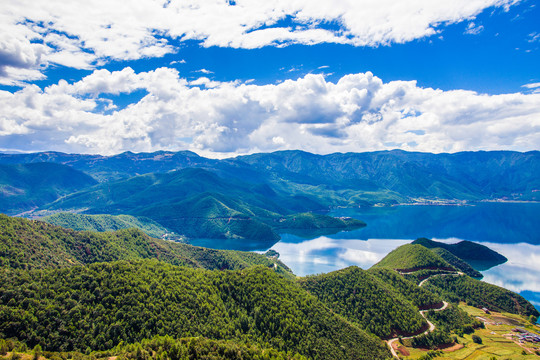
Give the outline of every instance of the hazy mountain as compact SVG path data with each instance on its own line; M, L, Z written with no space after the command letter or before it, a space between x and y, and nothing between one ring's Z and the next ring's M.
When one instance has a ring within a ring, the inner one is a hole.
M317 155L300 151L287 151L257 154L236 158L262 171L297 182L317 185L324 184L338 188L362 189L367 191L390 190L405 196L417 197L422 196L463 199L489 198L520 193L526 197L535 197L532 191L540 189L540 152L536 151L522 153L507 151L477 152L466 152L451 154L416 153L396 150L364 153L338 153L327 155Z
M11 214L15 214L30 210L53 201L64 195L68 194L95 184L95 180L89 176L68 166L51 163L33 163L31 164L5 165L0 165L0 212Z
M540 171L540 152L534 151L523 153L509 151L465 152L450 154L438 154L409 152L396 150L362 153L337 153L326 155L318 155L300 151L282 151L270 153L262 153L222 160L207 159L189 151L174 152L134 153L128 152L111 156L68 154L53 152L26 154L0 154L0 163L7 164L43 162L53 162L69 165L76 169L86 172L102 182L150 173L160 173L192 167L205 168L226 177L239 178L246 182L271 184L275 187L293 189L298 193L307 193L306 186L315 186L318 191L326 195L343 196L342 190L360 191L364 193L374 193L386 200L399 200L405 197L433 197L449 199L481 199L508 196L526 199L539 199L540 179L537 175Z

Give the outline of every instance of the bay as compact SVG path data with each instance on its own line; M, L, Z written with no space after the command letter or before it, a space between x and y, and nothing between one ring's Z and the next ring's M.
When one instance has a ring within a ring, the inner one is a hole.
M283 234L281 240L270 247L280 253L280 259L292 269L295 274L301 276L338 270L353 265L368 269L395 248L421 237L450 243L466 240L474 241L485 245L508 257L508 262L482 272L484 276L483 281L498 285L519 293L540 309L540 203L499 203L483 202L463 206L443 206L415 205L387 207L337 209L331 212L331 216L348 216L365 221L368 226L353 231L314 237ZM269 246L262 243L233 240L200 239L192 244L224 249L267 251Z
M333 235L308 238L284 234L280 242L271 247L281 254L281 258L298 276L332 271L353 265L366 269L370 267L395 248L412 241L419 237L426 237L434 240L453 243L463 240L475 241L489 247L507 257L508 262L482 272L484 276L483 280L519 293L540 309L540 203L478 203L470 206L424 206L420 205L357 209L339 209L332 212L332 216L350 216L365 221L369 226L350 232L343 232Z

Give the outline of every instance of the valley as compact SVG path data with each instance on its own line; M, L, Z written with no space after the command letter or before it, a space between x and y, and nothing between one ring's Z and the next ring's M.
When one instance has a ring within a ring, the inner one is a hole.
M538 152L522 153L503 152L442 154L391 152L319 155L292 151L217 160L202 158L190 152L126 153L111 157L54 153L1 155L3 200L0 218L0 358L89 359L179 359L192 358L239 359L323 359L454 358L464 359L485 354L517 354L516 346L535 356L536 347L501 339L501 350L493 350L498 340L497 321L478 315L483 307L500 318L515 318L519 325L537 333L538 312L527 293L494 285L490 272L503 266L515 266L515 258L476 238L470 229L486 228L489 239L506 224L511 227L518 247L537 245L537 234L531 221L537 213ZM436 237L454 223L471 241ZM497 162L498 172L476 177L473 169ZM32 168L55 174L41 178ZM502 197L526 203L498 203ZM485 339L482 347L473 341L473 335ZM501 209L522 209L518 216ZM376 240L382 247L373 253Z

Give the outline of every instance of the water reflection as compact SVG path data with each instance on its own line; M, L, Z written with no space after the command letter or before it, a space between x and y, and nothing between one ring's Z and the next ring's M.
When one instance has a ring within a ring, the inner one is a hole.
M283 233L281 241L275 244L254 241L202 239L193 242L194 245L223 249L266 251L270 247L279 252L282 260L299 276L333 271L352 265L367 269L377 262L392 250L419 237L424 237L447 242L456 242L464 239L481 243L508 257L509 262L483 272L485 281L516 291L540 308L540 301L540 233L538 222L540 215L540 203L515 204L511 203L479 203L472 206L402 206L386 208L340 209L330 213L334 216L350 216L364 221L368 224L366 228L324 236L313 235L312 239Z
M365 269L370 267L384 257L392 250L404 244L411 242L411 240L395 239L381 239L359 240L337 239L324 236L309 240L305 240L291 235L287 235L278 243L271 247L280 253L280 259L290 267L294 273L300 276L311 274L328 272L337 270L348 266L355 265Z
M335 271L353 265L367 269L379 261L391 251L399 246L410 243L413 239L379 239L359 240L339 239L327 237L320 237L309 240L305 240L289 235L272 247L280 253L280 257L298 276ZM508 258L508 262L482 272L484 276L483 281L500 286L521 294L538 308L540 308L540 280L538 276L540 272L540 245L533 245L524 243L508 244L481 242L480 243L502 254ZM439 239L435 238L434 240L450 243L461 241L459 238Z
M540 308L540 245L532 245L523 243L517 244L512 244L482 243L485 245L504 255L508 258L508 262L483 272L484 277L484 281L497 285L521 294L538 308Z

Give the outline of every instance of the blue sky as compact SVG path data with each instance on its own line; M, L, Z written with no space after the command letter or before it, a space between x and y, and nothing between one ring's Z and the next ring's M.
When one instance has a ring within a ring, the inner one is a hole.
M448 3L423 0L395 1L388 0L327 3L313 0L280 1L140 1L127 10L124 2L93 0L81 5L59 0L36 5L33 1L8 1L0 16L0 151L56 151L113 154L124 151L191 150L207 156L222 157L261 151L301 149L318 153L379 150L397 148L415 151L445 152L504 149L521 151L538 150L540 141L540 7L532 0L461 0Z

